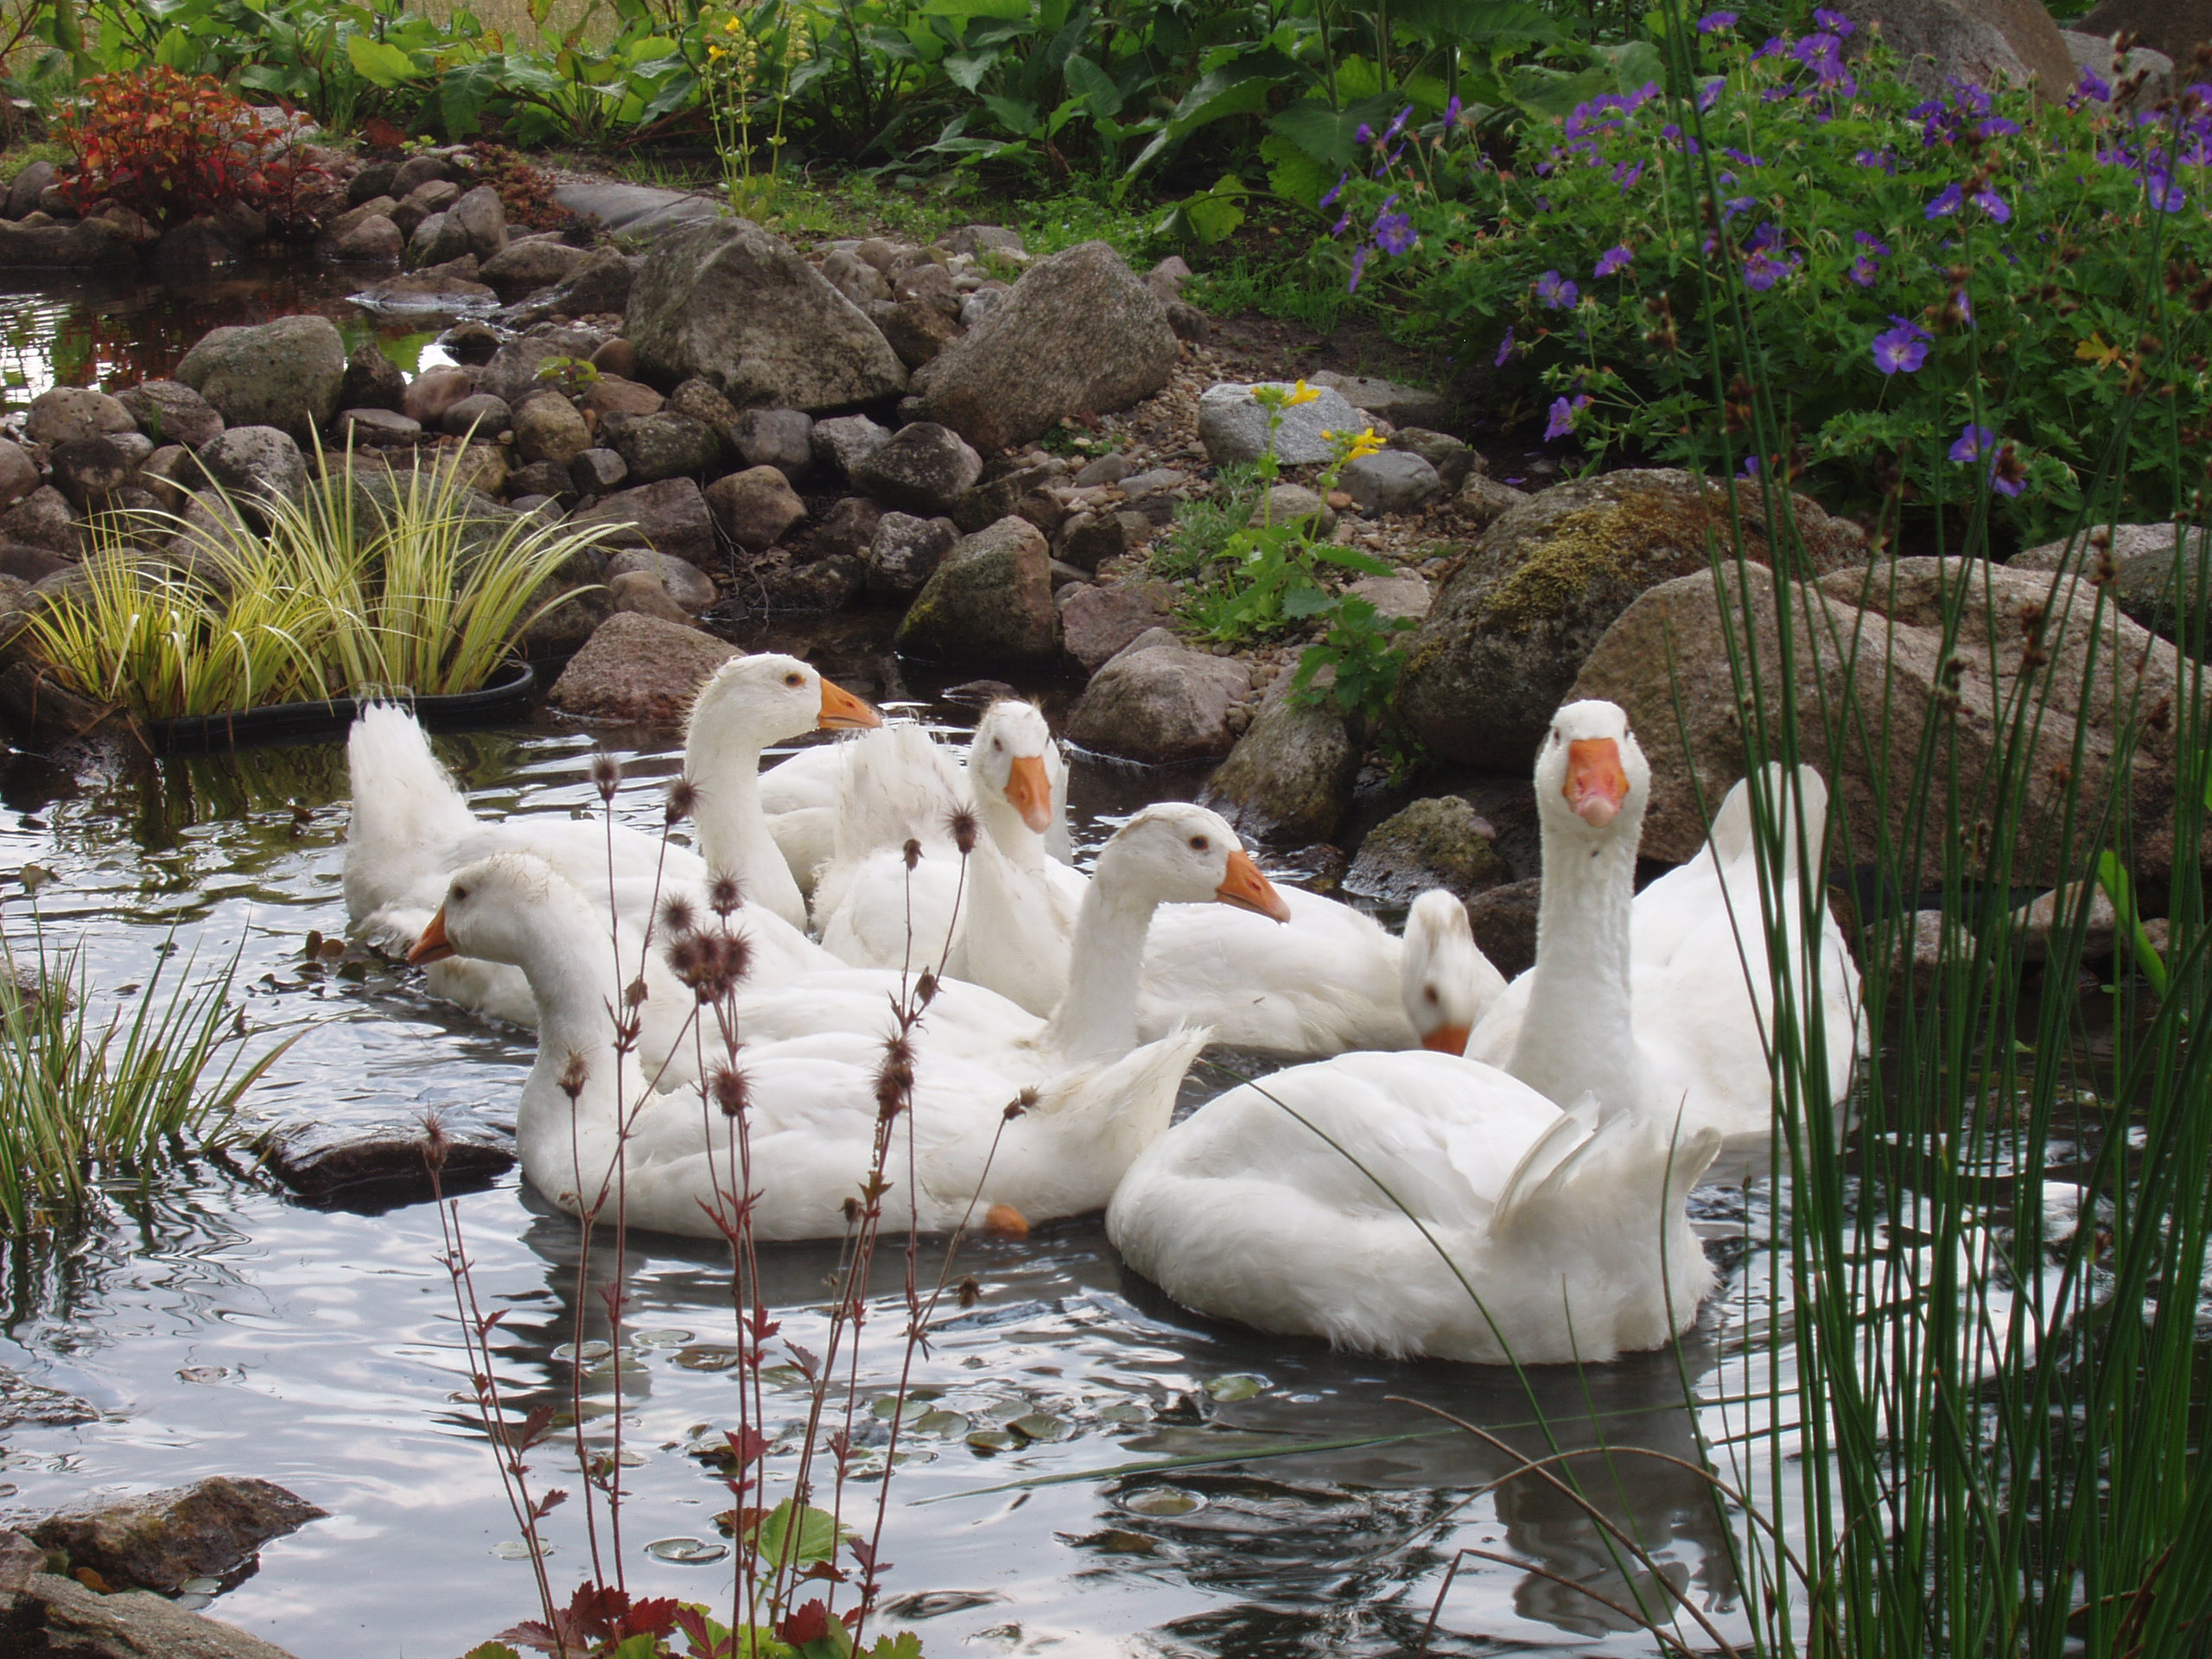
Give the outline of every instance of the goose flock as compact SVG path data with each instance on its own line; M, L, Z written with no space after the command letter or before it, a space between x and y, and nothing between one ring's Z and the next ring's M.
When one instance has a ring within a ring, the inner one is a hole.
M1009 697L983 713L962 763L916 724L894 724L794 657L735 657L700 690L687 724L679 809L694 845L609 823L535 814L478 818L405 710L372 707L353 726L345 892L353 934L423 966L431 995L539 1034L517 1123L524 1179L562 1210L678 1233L771 1240L842 1236L876 1157L887 1065L912 1080L880 1213L899 1228L1020 1227L1097 1210L1127 1263L1197 1313L1367 1351L1489 1363L1595 1361L1662 1344L1692 1323L1713 1277L1685 1204L1719 1158L1764 1151L1773 1133L1777 1019L1843 1096L1864 1037L1856 965L1819 895L1826 786L1810 769L1764 774L1777 827L1763 888L1749 779L1724 800L1700 857L1635 891L1649 769L1618 707L1586 701L1560 709L1535 762L1543 865L1535 965L1509 983L1478 948L1456 897L1423 893L1396 936L1350 906L1270 883L1217 814L1180 802L1148 806L1118 829L1085 876L1071 861L1065 761L1039 709ZM1185 1072L1209 1042L1257 1052L1286 1064L1173 1122ZM763 751L816 729L856 733L760 769Z

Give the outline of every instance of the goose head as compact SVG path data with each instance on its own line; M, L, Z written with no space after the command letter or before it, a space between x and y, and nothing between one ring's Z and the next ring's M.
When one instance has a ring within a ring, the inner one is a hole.
M687 723L687 746L730 747L753 751L818 729L850 729L880 726L882 719L874 709L797 658L778 653L763 653L729 658L709 677L696 696Z
M410 964L423 964L458 956L520 966L566 923L582 929L602 928L580 891L544 861L526 853L507 852L480 860L453 873L442 906L406 957Z
M1478 1014L1478 954L1464 902L1447 891L1433 889L1421 893L1410 909L1404 927L1401 974L1402 998L1406 1014L1426 1049L1453 1054L1464 1053Z
M1589 699L1565 705L1557 711L1535 761L1535 788L1541 819L1548 834L1565 835L1570 845L1588 845L1593 853L1598 846L1624 834L1632 841L1638 836L1649 789L1650 769L1621 708L1611 702Z
M1003 698L991 704L976 727L970 749L971 785L980 799L1004 800L1032 831L1042 836L1051 830L1053 821L1052 793L1046 759L1052 740L1043 714L1030 702Z
M1287 906L1246 852L1227 823L1211 810L1185 803L1164 803L1147 808L1125 823L1099 854L1094 880L1101 893L1128 894L1150 902L1221 902L1287 923L1292 916Z

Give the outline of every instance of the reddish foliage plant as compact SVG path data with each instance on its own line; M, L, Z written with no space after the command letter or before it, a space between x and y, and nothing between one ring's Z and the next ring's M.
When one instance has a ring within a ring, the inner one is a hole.
M56 121L56 133L72 151L76 166L62 186L80 213L102 204L118 205L164 228L239 201L280 209L296 197L307 168L283 153L286 134L209 77L188 77L161 65L136 72L94 76L82 84L82 100Z

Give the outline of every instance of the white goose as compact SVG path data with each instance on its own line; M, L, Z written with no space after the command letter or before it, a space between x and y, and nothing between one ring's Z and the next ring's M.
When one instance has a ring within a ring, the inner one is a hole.
M880 1113L875 1089L885 1057L880 1038L868 1032L827 1032L786 1042L748 1043L735 1071L657 1096L643 1090L616 1055L607 999L620 978L614 943L593 905L542 860L504 853L458 871L410 958L429 963L456 950L514 965L526 975L541 1007L540 1052L524 1090L517 1131L525 1179L559 1207L659 1230L711 1236L741 1188L756 1192L755 1236L766 1238L833 1237L848 1230L845 1210L869 1170ZM1137 1048L1092 1020L1077 1020L1060 1049L1065 1064L1041 1077L956 1058L917 1043L912 1116L912 1193L906 1192L907 1145L898 1146L884 1207L888 1225L940 1230L1003 1205L1028 1223L1098 1208L1136 1153L1166 1128L1184 1071L1207 1038L1203 1027ZM1177 823L1154 821L1128 839L1120 864L1133 885L1189 894L1206 882L1238 895L1230 853L1212 836L1199 849ZM744 1179L731 1113L747 1114ZM1027 1091L1026 1109L1008 1122L1007 1107ZM1123 1001L1134 1002L1134 948L1128 985Z
M1208 810L1182 803L1162 803L1140 811L1102 849L1076 920L1068 988L1045 1019L981 986L950 979L940 980L917 1039L929 1052L987 1062L1009 1074L1036 1079L1071 1065L1124 1054L1144 1040L1136 1018L1147 932L1172 906L1214 902L1253 912L1273 925L1289 913L1282 896L1261 874L1226 823ZM741 995L735 1001L741 1028L750 1039L776 1040L838 1032L887 1036L892 1029L891 1004L909 977L896 969L848 969L810 975L782 987Z
M1637 754L1624 767L1612 741L1579 748L1568 793L1539 788L1547 874L1521 1064L1573 1091L1568 1109L1497 1066L1440 1053L1356 1053L1281 1072L1213 1100L1138 1158L1108 1209L1108 1233L1132 1267L1198 1311L1365 1351L1492 1363L1596 1361L1661 1344L1691 1322L1713 1277L1683 1202L1721 1145L1716 1129L1677 1125L1675 1099L1650 1067L1632 1025L1628 912L1648 779Z
M1045 838L1053 819L1050 759L1057 751L1043 715L1028 702L1003 698L985 710L969 744L963 798L971 795L980 835L963 867L949 823L965 800L909 800L906 825L892 833L871 821L870 797L881 798L873 753L887 733L859 743L846 771L837 818L859 827L848 837L875 849L826 870L816 891L816 913L823 944L834 955L854 966L920 967L944 962L951 976L988 987L1038 1015L1050 1013L1066 988L1074 928L1088 882L1078 872L1047 855ZM922 843L922 857L909 869L901 848L910 833Z
M1775 1101L1766 1052L1775 1011L1747 781L1725 798L1705 850L1628 901L1581 858L1554 853L1548 817L1539 930L1554 913L1589 914L1592 925L1627 937L1632 978L1633 1029L1646 1076L1669 1098L1681 1103L1686 1124L1715 1129L1728 1139L1730 1154L1754 1155L1770 1144ZM1804 956L1800 824L1824 823L1827 791L1815 772L1801 766L1796 780L1804 813L1786 799L1786 773L1775 766L1766 774L1782 811L1786 871L1776 895L1799 1010L1821 1010L1821 1040L1833 1099L1847 1090L1863 1022L1859 1018L1859 976L1840 930L1825 910L1813 961ZM1540 978L1534 969L1509 985L1478 1024L1466 1047L1468 1057L1501 1065L1560 1104L1570 1102L1620 1071L1601 1043L1562 1036L1578 1031L1573 977ZM1609 702L1581 702L1560 709L1537 760L1535 787L1541 812L1558 817L1570 804L1590 813L1635 798L1639 823L1649 770L1619 708ZM1817 845L1804 856L1817 882L1822 867Z
M521 814L493 823L476 818L410 713L391 705L371 708L356 721L347 741L352 801L344 877L350 925L355 934L402 950L410 945L441 899L452 869L498 851L524 851L545 860L587 891L604 894L641 934L655 899L682 892L702 908L711 873L733 873L747 900L740 925L752 940L760 978L785 977L823 966L830 959L788 919L804 912L781 860L769 842L750 784L761 747L804 729L874 725L874 711L795 658L766 655L731 659L701 690L687 728L685 770L695 792L698 853L628 828L544 814ZM429 977L431 994L518 1024L535 1023L535 1005L523 976L510 968L461 958L441 962ZM682 999L672 993L648 1000L646 1053L658 1061ZM650 966L647 984L669 991L664 969Z
M842 844L849 853L866 853L869 847L853 847L851 826L841 817L841 798L849 793L848 770L857 750L845 743L812 746L785 759L761 773L761 804L774 836L799 885L811 899L818 874L836 861ZM928 753L910 750L905 758L916 766L906 788L925 793L938 810L931 815L931 822L965 795L957 772L940 747ZM1054 815L1046 834L1050 855L1064 863L1072 861L1071 843L1064 819L1067 785L1066 763L1057 745L1048 743L1040 755Z

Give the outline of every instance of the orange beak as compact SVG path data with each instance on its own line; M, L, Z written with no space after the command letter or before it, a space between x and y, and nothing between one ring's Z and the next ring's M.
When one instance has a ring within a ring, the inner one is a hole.
M458 953L447 937L445 912L442 906L408 953L405 960L411 965L419 965L455 957Z
M1052 820L1051 786L1041 756L1021 756L1014 760L1004 793L1008 804L1014 807L1032 830L1041 835L1051 830Z
M988 1236L1012 1239L1027 1238L1031 1226L1024 1215L1013 1206L1003 1203L995 1203L989 1207L982 1223L982 1230Z
M822 729L879 728L882 723L880 716L869 704L823 677L820 681L820 705L817 723Z
M1227 874L1215 893L1217 901L1267 916L1279 923L1288 923L1292 918L1289 907L1247 853L1238 849L1229 855Z
M1567 775L1562 792L1572 810L1590 826L1602 829L1611 823L1627 798L1629 785L1620 760L1618 742L1611 739L1577 740L1569 743Z
M1432 1030L1423 1039L1423 1048L1435 1052L1457 1055L1464 1055L1471 1033L1471 1027L1465 1025L1445 1025Z

